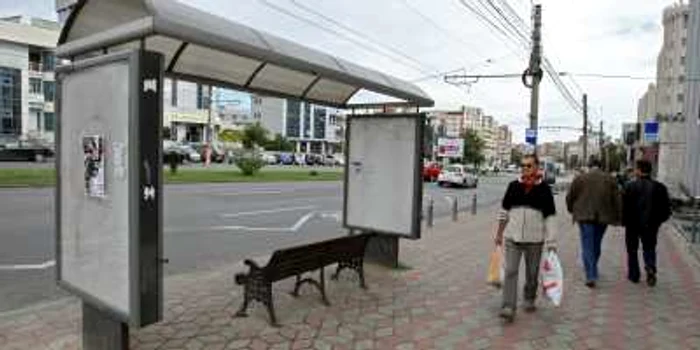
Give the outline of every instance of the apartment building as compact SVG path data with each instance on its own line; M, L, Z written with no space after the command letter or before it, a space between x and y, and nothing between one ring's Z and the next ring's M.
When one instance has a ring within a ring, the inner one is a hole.
M35 139L51 143L54 139L55 117L54 107L55 95L55 80L54 71L56 63L54 52L60 29L56 22L23 16L0 18L0 137L6 140L23 139Z

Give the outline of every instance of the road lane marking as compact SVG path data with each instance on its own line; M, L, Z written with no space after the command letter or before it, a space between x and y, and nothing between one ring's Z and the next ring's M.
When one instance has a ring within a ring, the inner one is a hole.
M307 222L317 214L314 212L310 212L301 218L290 228L292 232L296 232Z
M40 264L24 264L4 265L0 265L0 271L8 271L31 270L42 270L54 267L56 263L55 260L50 260Z
M229 214L221 214L222 217L228 218L232 218L244 216L251 216L263 214L279 213L286 212L306 210L312 209L316 208L313 206L298 206L300 207L280 208L254 211L244 212Z

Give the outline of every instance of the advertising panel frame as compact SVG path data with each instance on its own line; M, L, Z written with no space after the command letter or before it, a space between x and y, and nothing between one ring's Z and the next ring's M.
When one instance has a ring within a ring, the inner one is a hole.
M56 175L57 179L55 200L56 208L56 239L55 243L56 261L56 281L59 286L82 299L84 303L115 320L138 328L161 321L163 313L163 305L162 236L162 170L163 166L161 145L163 60L162 54L140 50L129 50L77 61L56 68ZM99 296L91 294L83 288L63 279L62 225L64 220L62 204L63 188L62 167L65 147L83 140L63 140L64 125L63 118L71 118L63 115L63 80L72 74L117 63L124 62L128 64L128 128L126 160L128 172L126 176L128 183L128 238L129 312L125 313L112 307Z
M422 171L423 165L422 148L424 133L424 129L427 118L425 113L402 113L398 114L384 113L378 113L376 114L353 114L348 116L347 121L345 144L345 159L343 187L344 188L343 205L343 227L350 230L352 232L356 230L407 239L416 240L420 239L422 226L421 221L423 192ZM414 158L415 166L413 170L414 176L412 204L411 231L409 234L401 232L396 232L360 225L355 225L348 222L348 202L349 178L351 163L351 152L350 145L352 137L352 123L356 120L372 119L387 120L399 118L410 118L415 119L415 131L416 139L414 142Z

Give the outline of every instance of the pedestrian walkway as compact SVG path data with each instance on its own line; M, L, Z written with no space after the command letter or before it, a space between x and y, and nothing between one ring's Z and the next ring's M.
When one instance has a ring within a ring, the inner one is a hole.
M402 241L401 252L402 269L393 270L367 265L369 291L358 289L353 275L349 273L339 281L331 281L328 286L331 307L323 306L315 289L303 289L300 299L294 299L287 293L293 286L292 280L277 284L275 289L276 307L282 328L270 328L263 306L254 307L248 319L233 318L241 300L240 288L233 284L233 275L241 266L209 272L177 276L166 280L166 309L164 322L132 333L132 349L537 349L700 349L700 269L668 227L664 229L659 246L659 285L652 289L643 284L633 285L625 280L624 238L620 229L610 230L604 242L599 288L592 290L585 288L579 260L578 235L568 216L560 216L560 253L565 269L565 289L562 307L555 308L542 298L538 299L539 311L534 314L519 313L515 324L504 324L497 316L500 304L500 292L485 284L497 208L493 207L475 216L461 216L460 222L440 221L418 241ZM0 349L80 349L80 311L78 301L70 300L0 316Z

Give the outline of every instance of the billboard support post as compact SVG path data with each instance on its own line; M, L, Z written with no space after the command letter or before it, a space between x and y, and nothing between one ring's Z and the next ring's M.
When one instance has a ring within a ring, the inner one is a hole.
M114 319L109 315L85 302L82 302L82 341L83 349L88 350L126 350L129 346L129 328L127 324Z

